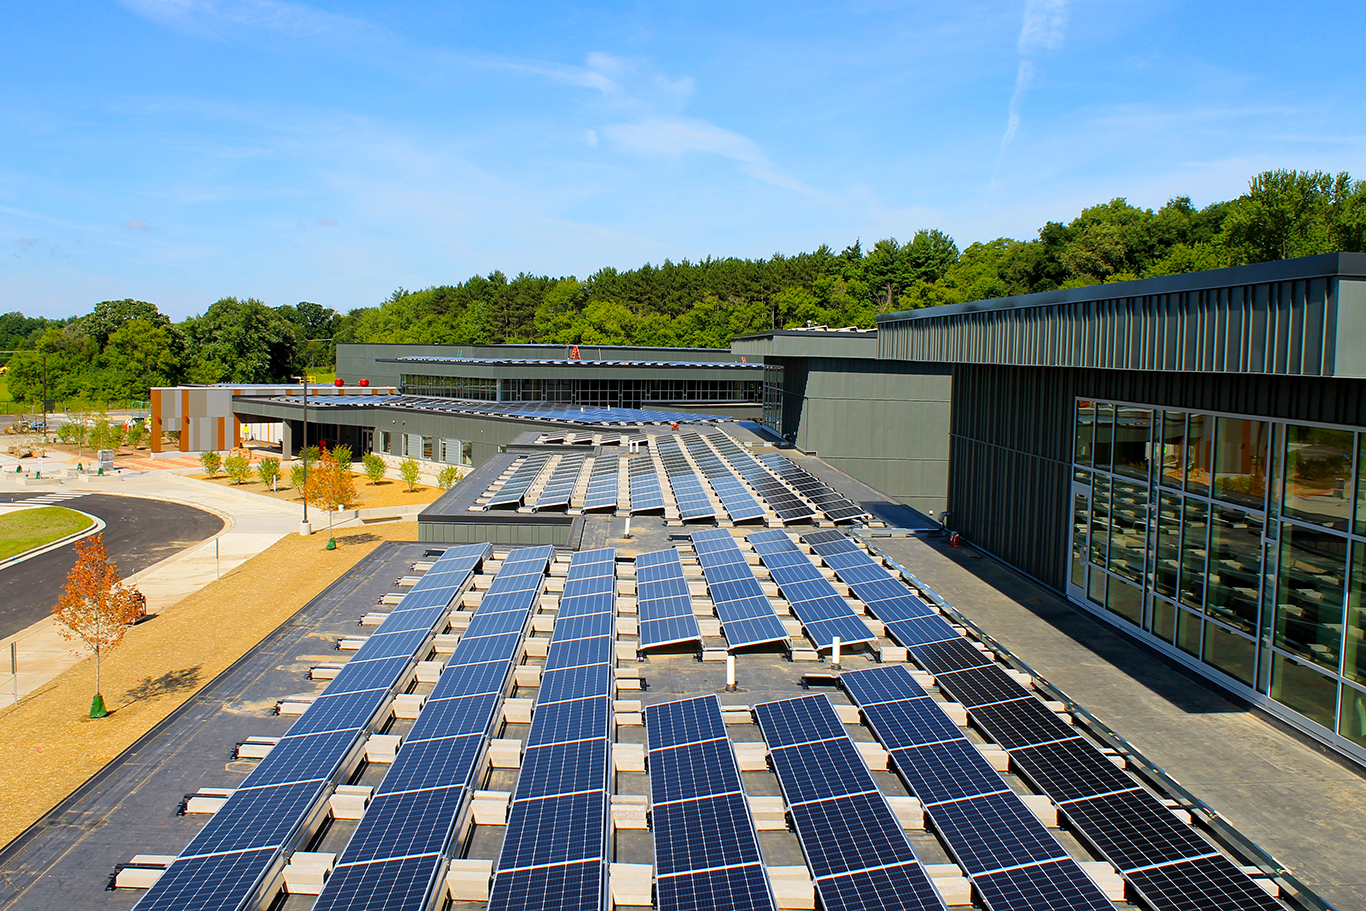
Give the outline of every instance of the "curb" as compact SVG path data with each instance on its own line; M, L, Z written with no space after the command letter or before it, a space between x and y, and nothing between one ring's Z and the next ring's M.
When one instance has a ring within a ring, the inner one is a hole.
M71 507L63 506L92 520L92 525L80 531L72 533L64 537L21 553L0 562L0 569L8 568L81 539L101 532L108 524L98 517Z

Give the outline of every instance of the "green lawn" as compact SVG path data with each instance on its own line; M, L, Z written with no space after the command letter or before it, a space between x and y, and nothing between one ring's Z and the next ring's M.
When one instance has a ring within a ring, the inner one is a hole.
M93 523L90 518L72 510L60 507L41 507L36 509L18 510L0 515L0 560L4 560L89 527Z

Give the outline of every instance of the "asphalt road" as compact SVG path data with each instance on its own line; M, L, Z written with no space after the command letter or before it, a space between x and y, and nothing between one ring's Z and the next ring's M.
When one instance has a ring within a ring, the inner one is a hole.
M186 505L150 499L103 494L91 494L56 503L99 517L108 524L103 533L106 549L124 577L155 564L188 546L211 537L223 529L223 520L214 514ZM0 571L0 638L12 635L47 616L75 562L73 546L69 544ZM33 491L0 498L0 502L19 502L51 491Z

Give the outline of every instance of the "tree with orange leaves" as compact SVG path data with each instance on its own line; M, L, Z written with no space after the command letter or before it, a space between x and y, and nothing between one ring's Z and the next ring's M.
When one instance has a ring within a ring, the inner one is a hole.
M354 479L349 467L332 458L328 458L326 451L310 474L304 490L305 500L327 510L329 519L329 539L326 549L333 550L336 546L332 531L332 515L338 508L355 502L357 497Z
M68 581L52 613L59 623L59 632L68 640L78 640L94 652L96 673L96 693L92 702L90 717L97 718L108 714L100 689L100 662L103 654L115 648L122 640L128 628L141 614L143 602L137 589L124 586L120 579L116 566L109 558L100 533L75 544L77 562L68 575Z

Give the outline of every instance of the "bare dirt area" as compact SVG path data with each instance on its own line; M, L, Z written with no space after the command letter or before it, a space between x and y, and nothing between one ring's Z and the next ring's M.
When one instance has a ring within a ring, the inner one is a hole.
M254 558L149 621L131 628L122 644L101 662L102 689L111 715L94 721L88 715L94 688L94 660L84 660L0 714L5 736L0 742L0 792L7 795L7 812L0 817L0 846L9 842L265 637L384 540L417 540L417 523L396 523L336 531L337 550L325 551L326 536L288 536Z
M401 506L434 502L444 491L432 485L419 485L410 493L403 482L387 479L374 485L362 475L356 475L355 484L358 500L350 508L367 508ZM209 478L199 472L185 475L193 479L206 481L239 490L259 494L294 503L302 503L298 490L281 485L278 491L273 491L257 481L235 486L224 474Z

